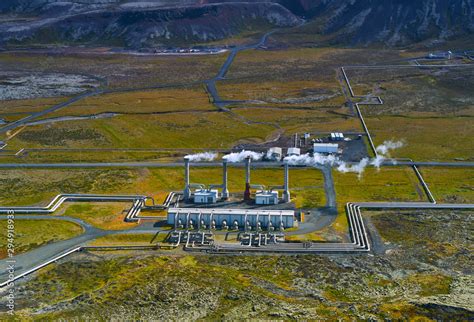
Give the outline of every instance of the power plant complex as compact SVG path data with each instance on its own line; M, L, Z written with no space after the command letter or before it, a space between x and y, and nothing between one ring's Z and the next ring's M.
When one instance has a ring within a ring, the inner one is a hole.
M278 207L281 205L290 203L289 178L289 164L284 162L282 180L282 185L268 187L251 184L251 158L247 157L244 161L245 171L245 177L243 198L237 199L229 202L231 195L228 188L228 160L222 159L222 183L207 185L190 182L190 158L184 158L184 179L183 204L168 209L167 223L175 228L196 229L234 229L255 230L264 229L268 231L281 230L292 227L296 225L294 210L282 209L288 207ZM281 199L278 190L282 190ZM253 196L251 190L255 190Z

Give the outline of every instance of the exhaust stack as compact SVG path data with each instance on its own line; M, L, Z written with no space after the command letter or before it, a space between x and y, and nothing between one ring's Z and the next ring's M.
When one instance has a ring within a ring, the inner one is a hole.
M245 173L246 183L244 195L244 200L248 200L247 201L251 199L250 196L250 168L251 158L249 157L248 156L245 160L245 169L246 167Z
M284 167L284 186L283 197L283 201L287 203L290 202L291 196L290 198L289 183L289 166L288 162L285 162Z
M229 198L228 181L227 160L223 160L223 178L222 193L222 197L223 199L227 199Z
M184 159L185 173L185 179L184 198L185 200L189 200L191 198L190 181L190 161L189 159L185 157Z

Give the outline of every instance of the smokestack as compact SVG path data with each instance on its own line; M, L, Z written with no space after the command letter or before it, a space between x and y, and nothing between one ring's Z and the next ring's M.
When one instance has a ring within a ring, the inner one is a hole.
M229 198L228 181L227 162L224 158L223 163L223 180L222 193L222 197L223 199L227 199Z
M244 195L244 200L250 200L250 168L251 158L249 157L248 156L245 160L245 166L246 170L245 174L246 184Z
M284 165L284 184L283 199L286 203L290 202L289 182L289 166L288 162L285 162Z
M185 157L184 159L185 173L185 179L184 198L185 200L189 200L191 198L190 183L190 162L189 158Z

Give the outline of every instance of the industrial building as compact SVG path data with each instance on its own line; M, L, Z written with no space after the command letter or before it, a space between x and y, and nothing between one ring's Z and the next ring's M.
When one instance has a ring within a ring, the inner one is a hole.
M271 160L282 161L280 160L284 157L283 156L282 148L278 147L273 147L269 149L267 153L267 158Z
M338 144L330 143L314 143L313 148L313 152L316 153L338 153L338 148L339 148Z
M453 55L452 51L446 51L444 52L430 53L425 57L428 59L452 59Z
M344 140L344 136L343 133L337 132L335 132L330 134L330 139L333 141L342 141Z
M218 190L214 189L199 189L194 192L194 202L200 204L209 204L216 203L219 198L219 194Z
M288 148L287 155L290 156L298 156L302 153L301 152L300 148L292 147L293 148Z
M251 230L264 229L266 230L291 228L296 224L294 210L269 210L247 209L232 209L210 208L169 208L167 218L167 223L177 228L192 229L207 229L211 228L230 229L240 229Z
M278 191L264 190L260 190L262 191L257 191L255 197L255 203L258 205L275 205L279 203L279 196Z

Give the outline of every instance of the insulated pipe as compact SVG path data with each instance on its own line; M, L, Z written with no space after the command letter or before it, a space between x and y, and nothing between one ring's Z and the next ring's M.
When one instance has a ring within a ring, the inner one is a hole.
M245 160L246 171L245 173L246 183L244 195L244 200L250 200L250 168L251 158L249 157L248 156Z
M185 171L185 183L184 194L184 198L187 202L191 197L190 184L190 163L189 159L185 157L184 159Z
M283 197L283 201L287 203L290 202L291 197L290 199L289 182L289 166L288 162L285 162L284 167L284 186Z
M223 176L222 195L222 199L227 199L229 198L228 181L228 175L227 164L227 160L223 160Z

